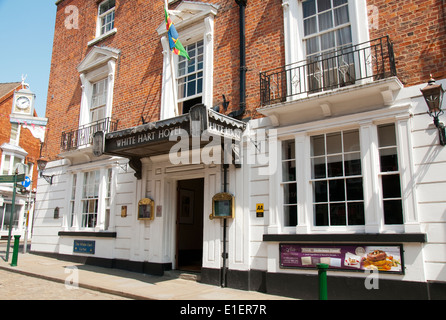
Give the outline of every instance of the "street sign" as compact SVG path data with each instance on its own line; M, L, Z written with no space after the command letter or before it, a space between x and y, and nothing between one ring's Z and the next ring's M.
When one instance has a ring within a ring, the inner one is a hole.
M14 181L14 175L0 175L0 183L13 183ZM25 180L25 174L19 174L21 175L17 175L16 182L21 182Z
M24 181L21 182L21 185L26 188L30 186L31 181L30 177L26 176L24 180Z

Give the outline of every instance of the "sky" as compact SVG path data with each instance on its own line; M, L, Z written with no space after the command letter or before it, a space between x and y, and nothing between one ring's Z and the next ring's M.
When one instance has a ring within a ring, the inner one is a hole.
M30 86L30 90L36 94L35 109L37 113L38 117L45 117L45 112L49 78L56 11L57 8L55 4L56 0L0 0L0 83L15 82L21 82L22 75L27 75L26 81Z

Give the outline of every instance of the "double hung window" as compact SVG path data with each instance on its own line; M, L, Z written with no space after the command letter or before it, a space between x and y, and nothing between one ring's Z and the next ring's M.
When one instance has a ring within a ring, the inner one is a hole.
M112 30L113 30L114 26L115 14L115 0L106 0L99 5L99 36L103 35Z
M74 225L75 210L76 198L76 190L77 178L77 174L73 174L72 179L71 193L70 197L69 214L69 227L73 227Z
M94 229L103 230L108 230L110 226L110 217L112 198L112 184L113 170L109 168L107 169L102 169L80 173L73 173L71 181L71 190L69 198L69 215L67 218L67 224L69 228L84 230L90 230Z
M382 189L383 207L385 224L403 224L403 219L402 198L397 149L397 144L394 124L378 125L378 143L380 162L380 174Z
M309 223L309 227L316 230L341 227L358 231L378 224L379 228L396 229L392 226L404 224L403 193L397 134L397 127L395 122L357 128L350 128L334 132L320 133L308 137L307 142L297 144L295 139L281 141L281 166L281 219L283 227L300 227ZM306 148L308 148L309 159L305 160ZM306 165L309 167L301 170L295 169ZM298 190L309 185L308 190ZM304 209L304 212L299 212L298 208ZM367 167L363 167L366 160ZM306 198L301 196L307 194ZM306 215L307 219L302 219Z
M190 108L194 105L202 102L203 86L203 68L204 64L203 60L204 56L204 44L203 39L197 42L184 47L188 53L190 60L188 60L182 56L179 56L178 63L178 73L177 77L178 87L178 96L179 110L181 110L183 114L188 113Z
M315 136L311 137L311 145L313 196L314 220L316 226L335 226L364 225L364 206L363 183L359 138L359 130L351 130Z
M296 169L295 144L295 140L287 140L282 143L282 182L283 194L284 226L297 226L297 192Z
M14 174L14 170L16 167L18 163L24 163L24 158L13 155L7 154L3 154L2 159L1 168L2 166L2 175L12 175Z
M92 122L96 122L105 118L106 108L108 89L108 78L104 79L94 83L93 84L92 101L90 107L90 118Z
M96 227L98 212L99 193L100 173L99 171L94 171L90 172L85 172L84 175L83 187L81 205L81 228L92 228Z
M348 52L352 44L352 34L348 4L348 0L307 0L302 3L303 15L304 43L307 63L307 79L310 92L315 92L323 89L331 89L335 87L350 84L354 78L353 54Z

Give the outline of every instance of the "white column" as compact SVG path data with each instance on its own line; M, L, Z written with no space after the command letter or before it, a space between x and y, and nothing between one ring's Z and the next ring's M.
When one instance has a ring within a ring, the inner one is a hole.
M371 122L367 122L361 123L360 132L360 140L362 164L363 184L365 219L365 229L366 233L379 233L381 227L383 223L382 209L382 205L377 195L380 193L380 183L378 175L379 171L379 155L377 143L378 140L376 126Z

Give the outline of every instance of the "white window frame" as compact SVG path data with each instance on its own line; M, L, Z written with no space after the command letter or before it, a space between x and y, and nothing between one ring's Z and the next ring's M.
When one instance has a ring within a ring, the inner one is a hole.
M95 108L93 106L93 87L95 83L106 80L107 84L106 90L107 94L105 101L103 116L103 118L111 118L112 114L113 96L113 91L115 79L116 60L119 58L119 51L114 49L106 48L94 47L77 68L80 75L82 86L82 93L79 120L79 127L93 123L96 120L102 120L100 119L94 119L92 112Z
M99 121L105 118L106 110L107 106L108 92L108 77L100 80L92 83L92 100L90 106L90 118L91 122Z
M315 205L326 205L331 209L331 205L344 204L346 209L344 218L346 224L341 226L352 229L360 229L364 225L354 225L349 223L348 210L348 204L362 203L364 207L364 190L363 192L362 199L348 199L346 180L361 179L362 183L362 190L364 183L364 179L361 161L361 173L357 173L348 175L344 171L344 166L346 159L350 156L355 156L361 153L361 150L345 150L344 141L345 134L357 131L359 136L359 129L348 129L346 130L342 130L313 135L310 136L310 147L314 147L311 144L312 137L323 136L324 138L324 154L315 156L311 155L311 160L323 159L323 162L325 166L325 177L316 177L312 175L310 182L312 187L311 189L313 210L313 224L315 228L319 228L316 224L315 219L316 214ZM335 200L330 198L330 183L338 182L342 180L343 181L344 187L344 200ZM326 138L334 134L340 134L341 142L341 150L335 153L327 153L329 146ZM327 197L326 201L320 202L316 202L314 190L315 186L319 182L327 182ZM331 176L329 174L329 165L331 162L327 159L332 158L340 158L344 173ZM331 223L330 210L327 211L327 218L330 224L322 227L339 227ZM312 160L311 165L311 169L313 172L314 167ZM364 219L366 213L364 209Z
M284 15L285 59L286 65L305 60L306 54L304 43L303 16L302 0L282 0ZM368 31L367 4L366 0L348 0L349 13L352 36L352 40L354 44L364 43L370 40Z
M21 125L17 123L11 123L11 130L10 137L10 141L9 143L15 146L17 146L19 145L21 130ZM13 139L13 132L16 127L15 139L14 137Z
M270 196L270 207L278 210L271 209L272 216L269 220L268 233L308 233L347 233L420 232L415 196L415 183L411 176L413 164L412 156L410 150L411 120L409 112L402 112L408 106L401 106L401 108L381 114L377 111L366 112L361 115L354 115L344 116L336 119L322 120L318 122L279 128L278 133L279 142L294 138L296 142L296 180L300 181L297 193L298 201L298 225L294 228L285 226L283 218L283 193L282 188L278 188L282 182L282 171L280 168L277 174L272 176L270 180L272 190L278 191ZM365 225L357 226L315 226L314 218L312 181L311 172L311 136L333 132L352 130L359 129L365 213ZM398 164L400 179L403 216L403 224L392 225L384 223L383 201L378 143L378 125L395 123L397 142ZM276 157L276 162L281 163L281 150Z
M176 66L176 79L178 87L177 91L178 95L178 104L179 112L182 113L183 103L189 100L195 99L203 96L204 78L204 41L199 39L195 42L184 45L184 47L191 58L190 62L185 58L181 56L177 56L175 60L177 61ZM193 94L189 95L188 94L189 87L193 82L195 89ZM198 84L201 80L201 92L198 92ZM194 70L190 72L188 70L189 65L193 66ZM181 91L183 88L186 91L183 97ZM196 51L192 57L191 55L191 51ZM192 76L193 80L187 80ZM201 53L198 52L201 47ZM180 71L184 69L184 73ZM198 45L201 41L201 46ZM199 66L201 63L201 69Z
M98 29L97 36L101 36L108 33L114 29L115 15L116 2L115 0L115 5L101 14L101 8L111 0L106 0L102 2L101 2L98 7L98 23L97 25ZM112 21L106 22L104 24L104 19L106 19L112 15L113 16ZM107 25L109 25L112 24L112 27L107 29Z
M115 197L116 172L113 166L106 166L99 168L90 168L89 170L77 171L72 171L69 179L70 191L67 195L67 206L69 209L63 223L66 230L73 231L91 231L95 232L102 231L112 231L114 228L113 212ZM94 227L83 226L83 217L89 213L83 212L84 201L97 201L96 223ZM84 189L86 185L85 176L92 174L98 171L98 182L97 197L85 197Z
M404 201L403 194L401 188L401 170L399 160L400 156L398 153L398 148L397 129L395 124L395 134L396 144L388 146L382 146L378 145L378 152L381 157L381 151L389 150L393 149L397 149L396 155L398 159L397 163L398 169L394 170L382 171L381 164L380 162L380 168L378 176L382 187L380 189L380 195L382 203L383 213L384 216L384 207L386 201L400 201L403 206ZM383 178L387 176L398 176L400 187L400 197L387 197L385 198L383 193L384 191ZM404 223L404 208L402 205L402 211L403 225ZM388 125L384 123L383 126ZM376 127L379 128L379 126Z
M113 28L105 33L101 33L102 27L102 18L111 12L116 13L116 4L115 2L115 6L104 13L100 15L100 11L101 5L105 4L108 0L105 0L98 5L97 13L96 26L95 34L95 38L88 42L88 46L92 46L97 43L110 36L116 33L117 33L117 29L115 26L116 16L114 16L113 23Z
M213 80L214 48L214 18L217 13L218 9L217 5L194 2L181 2L175 10L177 12L186 12L184 20L174 21L173 22L179 34L179 38L184 47L203 39L203 79L202 102L207 108L212 108L213 104ZM171 118L181 114L181 110L175 110L175 106L178 106L178 87L177 80L178 56L170 52L165 23L164 21L157 29L158 33L161 37L161 41L163 48L163 75L160 120ZM174 70L174 76L172 79L172 70ZM172 20L177 20L172 16Z
M297 170L296 163L296 144L295 139L287 139L281 141L281 146L282 150L281 155L281 168L280 166L281 174L281 179L282 199L283 205L282 203L283 216L282 214L283 224L284 228L290 228L294 227L289 223L289 212L287 216L286 208L291 209L289 208L296 207L296 217L297 225L299 224L298 219L298 211L299 197L298 199L299 183L298 185L296 170ZM285 201L285 191L288 186L294 186L296 189L296 202L290 202ZM284 144L292 141L294 142L294 157L287 157L284 152ZM292 180L288 178L284 175L285 167L292 168L294 162L294 179ZM290 164L290 166L287 165Z
M25 160L25 156L18 155L10 152L4 151L2 153L1 164L1 168L0 173L4 175L13 175L14 173L14 168L15 164L20 163L24 164ZM6 157L9 157L9 167L7 172L5 172L6 168L5 167L5 161ZM20 162L16 162L16 158L18 161Z

